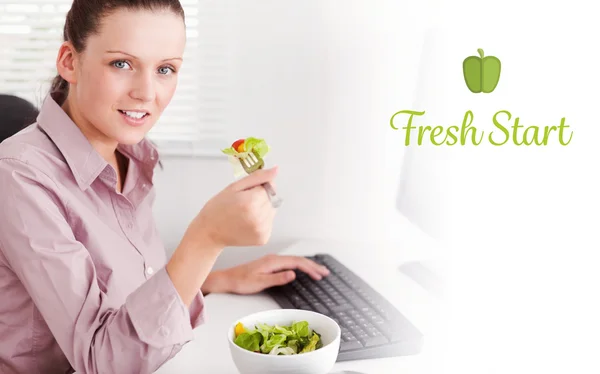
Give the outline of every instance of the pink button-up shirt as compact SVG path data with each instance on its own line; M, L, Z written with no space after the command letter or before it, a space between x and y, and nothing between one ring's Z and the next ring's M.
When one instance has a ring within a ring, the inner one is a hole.
M117 172L94 149L76 126L56 102L49 95L45 100L36 123L0 144L0 373L40 374L89 373L152 373L178 352L185 343L193 339L193 329L204 320L203 297L200 291L188 310L175 289L165 268L167 257L152 215L152 206L155 195L152 180L158 157L155 149L147 139L134 146L120 146L119 150L130 160L122 194L116 191Z

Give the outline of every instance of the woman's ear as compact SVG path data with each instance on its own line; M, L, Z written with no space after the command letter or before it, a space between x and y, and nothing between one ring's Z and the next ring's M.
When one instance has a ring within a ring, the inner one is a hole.
M71 84L77 83L77 76L76 72L77 62L77 54L74 47L71 42L64 42L61 46L58 53L56 64L57 70L59 75L64 79Z

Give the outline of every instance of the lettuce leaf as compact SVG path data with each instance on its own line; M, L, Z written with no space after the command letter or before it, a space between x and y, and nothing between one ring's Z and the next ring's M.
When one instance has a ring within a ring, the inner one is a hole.
M311 329L307 321L295 322L288 326L274 325L270 325L262 323L257 323L252 331L244 327L245 332L241 334L235 339L235 343L242 348L255 352L266 354L279 355L291 355L310 352L320 348L323 346L320 334Z
M264 139L257 138L253 137L249 137L245 139L245 152L239 152L232 147L230 147L220 150L225 154L229 156L234 156L240 158L245 158L249 153L254 151L259 157L264 158L270 150L270 148L267 144Z
M309 330L308 322L304 321L300 321L302 322L297 322L293 324L292 324L291 328L294 333L295 333L297 337L308 337L310 333L310 328Z
M308 343L300 352L301 353L309 352L313 351L317 349L317 346L320 341L320 337L318 334L314 333L310 339Z
M246 152L250 152L252 151L256 152L262 159L268 153L270 149L266 142L262 139L251 137L250 137L245 140L245 144Z
M225 149L224 149L221 151L227 155L235 155L239 153L232 147L230 147Z
M266 340L260 348L263 353L270 353L273 348L279 347L283 345L287 338L287 336L283 334L273 334Z
M255 352L259 351L262 341L263 337L261 333L256 331L252 331L248 332L245 332L239 335L235 340L235 344L247 350Z

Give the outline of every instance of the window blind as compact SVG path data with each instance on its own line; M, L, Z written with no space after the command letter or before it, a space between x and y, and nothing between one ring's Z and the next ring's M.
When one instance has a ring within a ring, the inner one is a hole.
M161 154L191 156L217 156L226 143L226 131L228 124L228 94L231 63L230 52L231 3L226 0L181 0L186 15L187 39L183 66L179 73L178 88L171 102L148 136L160 149ZM62 42L62 34L66 15L73 0L0 0L0 92L19 96L30 101L39 107L50 87L51 81L56 74L55 62L59 46Z

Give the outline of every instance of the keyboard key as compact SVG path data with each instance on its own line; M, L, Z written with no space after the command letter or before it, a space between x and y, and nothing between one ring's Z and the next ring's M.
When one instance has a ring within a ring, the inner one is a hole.
M289 298L293 305L297 307L303 304L306 304L302 298L299 295L295 294L291 294Z
M367 305L364 301L358 298L354 298L350 299L350 301L355 307L359 308Z
M329 310L322 304L321 303L317 303L312 305L315 311L316 311L323 314L327 315L329 314Z
M334 304L333 298L332 300L331 298L327 296L323 296L321 299L321 301L325 304Z
M348 331L341 335L342 340L344 341L348 341L357 340L357 339L353 334Z
M382 335L378 336L368 336L366 339L362 340L364 344L366 347L380 345L386 344L390 341L383 336Z
M351 341L340 341L340 351L345 351L363 348L363 345L357 340L353 340Z
M385 322L385 323L381 325L381 330L383 335L387 337L390 341L394 342L402 340L403 336L403 330L404 330L401 324L397 323L393 323Z
M366 328L368 334L372 337L374 337L381 336L382 334L378 329L373 326Z
M352 327L349 327L349 329L353 335L354 335L361 340L363 340L368 337L368 335L361 327L357 325L353 325Z
M331 310L335 312L340 311L352 310L353 306L349 304L337 304L339 305L328 306Z

